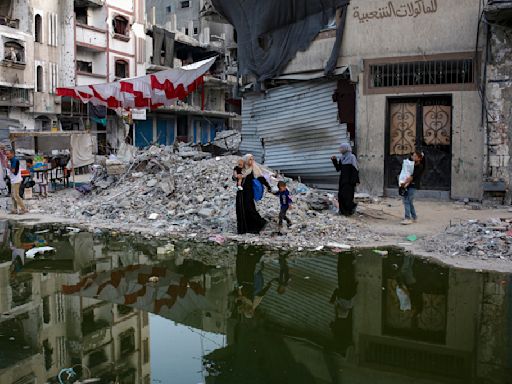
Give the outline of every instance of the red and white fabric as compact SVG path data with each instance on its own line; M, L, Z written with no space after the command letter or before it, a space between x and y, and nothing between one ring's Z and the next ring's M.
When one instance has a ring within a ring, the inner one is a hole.
M90 103L114 109L120 108L129 109L135 108L140 109L152 109L162 106L172 105L176 99L183 99L203 84L203 75L208 71L215 61L215 57L179 68L166 70L145 76L124 79L117 82L102 84L80 86L69 88L57 88L57 95L70 97L80 100L84 103Z

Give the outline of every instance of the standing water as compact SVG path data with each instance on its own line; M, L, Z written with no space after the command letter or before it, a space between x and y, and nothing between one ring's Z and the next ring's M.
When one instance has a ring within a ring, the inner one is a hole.
M234 383L512 383L512 278L508 274L458 269L431 263L396 249L370 249L339 253L285 251L239 245L222 246L193 242L166 243L114 233L91 233L58 226L22 226L0 221L0 384L60 383Z

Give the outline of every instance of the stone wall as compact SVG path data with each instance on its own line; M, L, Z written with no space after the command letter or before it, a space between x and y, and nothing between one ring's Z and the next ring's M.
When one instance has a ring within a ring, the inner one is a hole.
M504 181L508 191L506 199L507 204L512 203L512 163L509 158L512 153L512 29L499 26L492 26L490 31L489 54L487 69L487 87L486 92L488 116L487 128L488 132L487 142L488 158L488 163L486 174L488 181Z

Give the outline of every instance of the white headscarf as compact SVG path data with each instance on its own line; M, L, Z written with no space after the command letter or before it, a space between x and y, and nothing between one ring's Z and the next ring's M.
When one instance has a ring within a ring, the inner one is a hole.
M243 176L245 177L251 173L252 172L253 173L255 178L259 178L259 177L263 176L261 169L258 164L254 161L254 156L251 154L246 154L246 155L242 157L245 163L245 168L243 172ZM253 159L252 166L249 167L248 163L249 159Z

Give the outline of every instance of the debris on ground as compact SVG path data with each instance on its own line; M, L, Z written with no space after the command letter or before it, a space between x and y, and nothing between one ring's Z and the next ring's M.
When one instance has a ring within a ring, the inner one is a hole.
M438 252L455 256L469 256L476 257L480 259L501 259L512 260L512 236L508 235L512 228L512 220L506 219L493 218L484 221L472 220L453 225L448 228L442 233L427 239L422 244L428 252Z
M153 146L146 150L133 153L133 160L120 166L114 158L100 167L95 167L93 179L85 189L83 184L80 189L82 193L75 191L60 192L40 201L39 208L45 212L62 216L84 223L102 223L113 229L120 228L150 228L161 234L189 234L194 232L207 239L211 236L216 243L223 241L215 234L221 234L228 240L238 240L261 244L286 243L310 248L332 241L350 242L379 241L381 237L371 232L363 222L350 218L341 217L335 212L333 195L310 188L288 178L288 187L294 199L294 204L289 216L293 223L287 234L278 240L271 235L278 232L277 223L279 204L278 198L266 192L264 198L256 204L259 213L270 222L260 236L248 235L241 237L236 235L236 184L232 180L232 171L239 157L230 155L211 158L210 154L199 151L190 145L181 144L177 146ZM266 175L274 188L283 177L265 168ZM120 169L125 169L121 174L117 174Z

